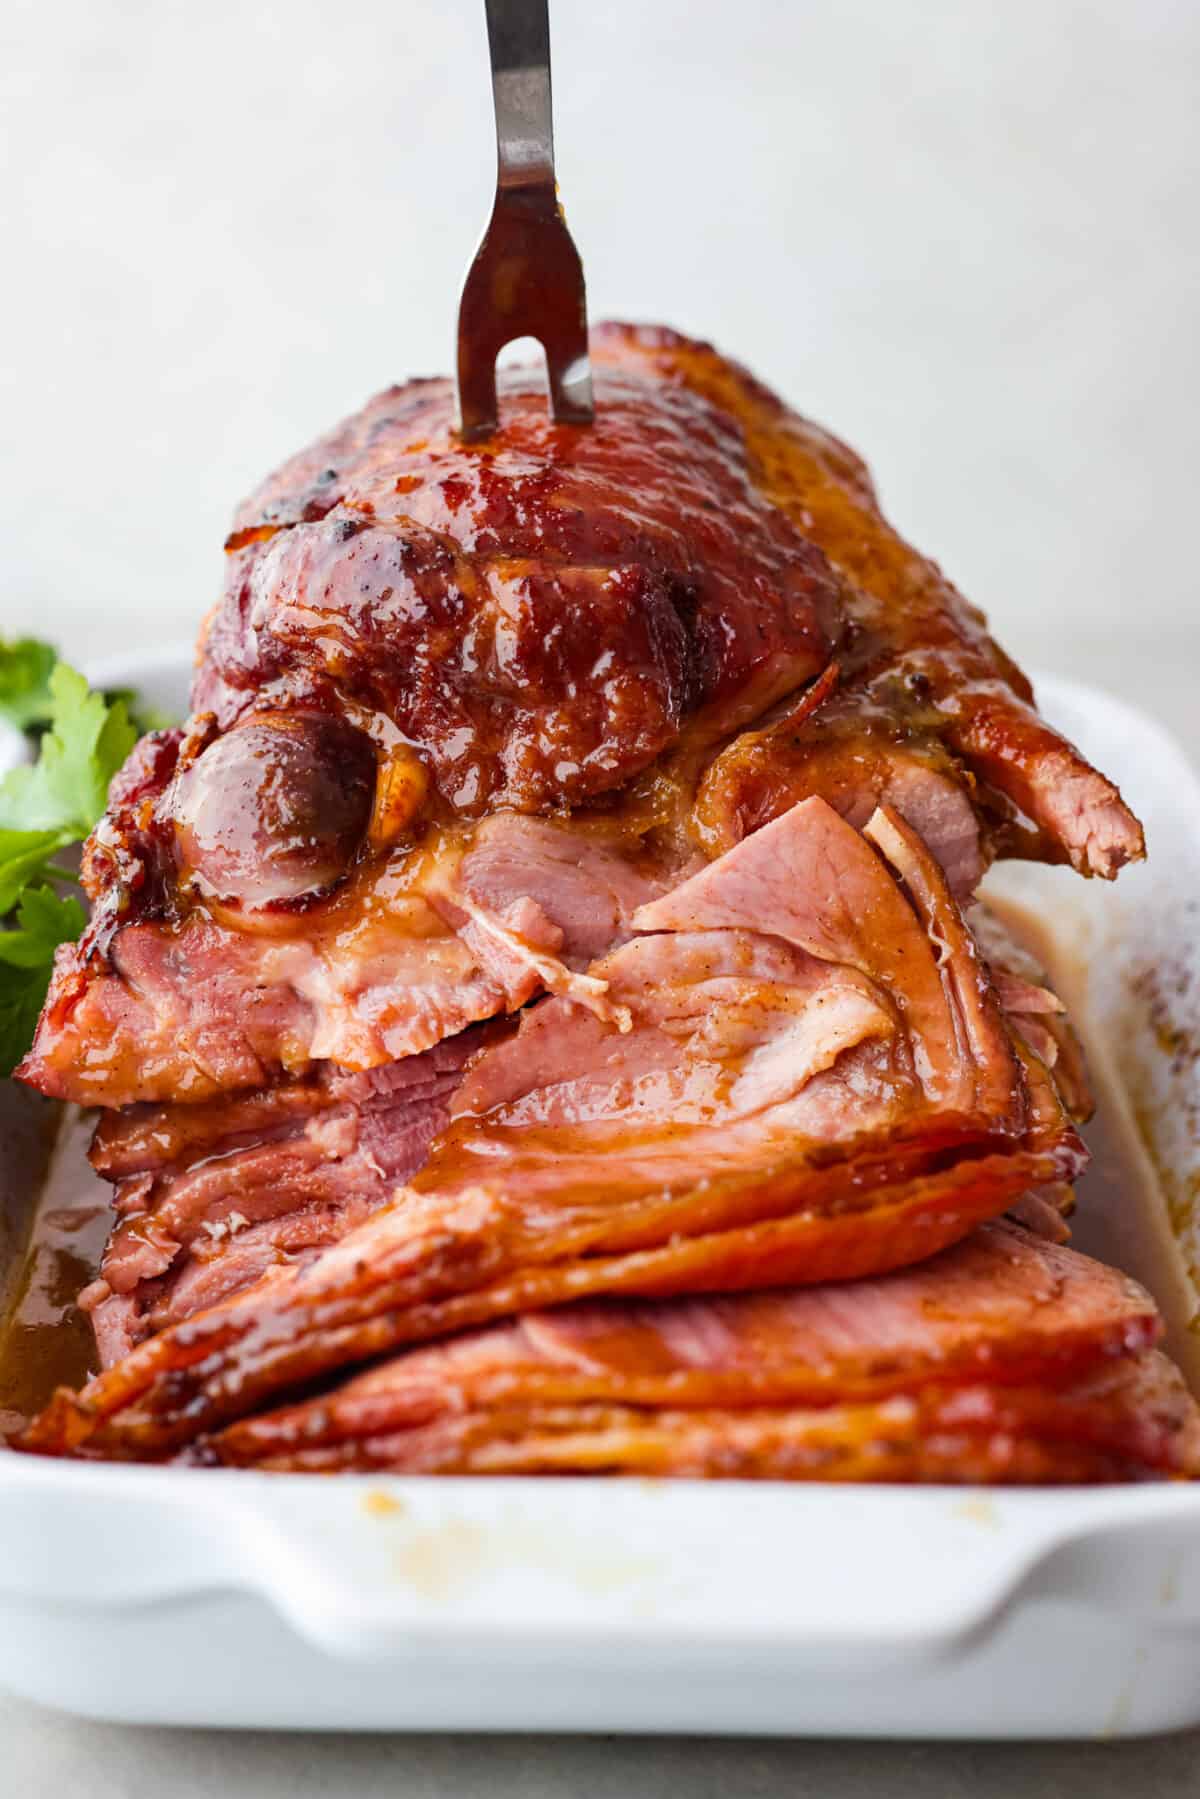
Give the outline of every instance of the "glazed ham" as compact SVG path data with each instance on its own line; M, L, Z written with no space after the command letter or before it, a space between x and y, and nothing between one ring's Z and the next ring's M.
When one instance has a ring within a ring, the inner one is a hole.
M574 978L600 950L622 940L633 912L690 864L624 858L603 841L551 821L503 813L477 825L436 834L434 842L364 872L350 893L332 899L316 913L283 913L238 929L206 907L194 907L170 929L149 920L118 929L100 974L80 974L70 1031L58 1036L45 1024L48 1047L26 1061L39 1063L40 1090L81 1103L195 1102L255 1087L327 1062L362 1072L425 1051L475 1022L514 1011L544 989L602 1004L602 996ZM78 1033L85 1032L92 1051L81 1058Z
M982 1145L1026 1114L1028 1149L979 1185L969 1165L954 1172L955 1207L946 1201L950 1180L922 1186L913 1249L967 1227L979 1206L994 1211L1030 1179L1071 1179L1083 1160L1046 1079L1012 1047L1022 1013L998 1014L969 936L957 925L955 976L934 961L958 916L945 893L922 923L868 845L820 800L808 801L662 901L631 915L636 922L686 927L646 932L592 966L590 978L607 1008L560 995L526 1010L517 1035L476 1029L370 1075L323 1074L249 1096L181 1107L136 1106L107 1116L98 1129L92 1163L117 1184L118 1224L96 1287L88 1290L105 1366L147 1335L234 1290L275 1262L325 1245L388 1201L397 1184L418 1171L436 1132L459 1119L449 1154L465 1161L458 1188L496 1161L527 1196L547 1184L558 1194L596 1182L638 1207L642 1188L675 1188L727 1169L732 1179L789 1159L806 1137L819 1144L894 1129L893 1156L921 1169L921 1154L903 1143L939 1115L969 1161L971 1117L979 1113ZM848 1272L848 1257L904 1259L903 1212L880 1210L892 1247L881 1250L859 1216L853 1239L826 1250ZM1014 997L1034 1007L1058 1006L1053 994L1024 982Z
M1081 1256L1046 1244L1012 1224L997 1224L914 1269L863 1283L705 1299L583 1302L411 1350L306 1401L244 1419L192 1444L182 1458L197 1464L298 1471L377 1470L424 1474L628 1473L864 1481L1067 1482L1192 1474L1200 1470L1200 1417L1173 1367L1153 1348L1161 1329L1153 1303L1133 1282Z
M430 1144L449 1121L449 1107L467 1061L487 1040L487 1026L449 1039L426 1052L363 1074L348 1074L327 1063L312 1077L250 1095L186 1107L136 1106L104 1116L97 1130L90 1158L96 1170L114 1182L115 1223L96 1280L81 1296L81 1304L92 1313L101 1365L109 1365L149 1334L251 1283L285 1257L296 1261L331 1243L389 1199L392 1188L422 1167Z
M254 1087L326 1058L356 1069L379 1065L532 997L536 971L500 975L426 904L428 871L460 856L462 821L514 813L560 819L629 867L669 882L699 854L713 855L813 793L859 824L885 803L924 835L962 899L994 853L1036 854L1106 875L1143 850L1140 829L1112 786L1035 714L1027 685L959 594L883 522L862 463L709 348L663 331L607 326L595 335L597 423L585 431L553 427L529 373L509 375L502 433L480 446L455 439L450 384L433 380L390 390L271 478L240 510L228 547L226 591L205 630L188 728L137 749L85 858L95 921L82 946L65 951L23 1079L61 1097L108 1106Z
M858 458L708 347L660 330L608 325L594 334L596 424L554 427L529 371L507 373L496 437L461 443L446 381L393 388L275 474L240 510L228 542L226 590L204 628L189 720L138 745L84 854L92 921L80 945L64 948L23 1079L50 1095L104 1108L92 1161L114 1183L117 1219L99 1277L88 1291L104 1370L78 1395L61 1393L23 1444L43 1452L298 1467L632 1470L863 1478L1056 1480L1190 1471L1196 1458L1191 1403L1152 1346L1160 1328L1143 1294L1062 1250L1089 1100L1081 1059L1057 998L973 900L993 857L1029 855L1109 877L1144 847L1120 793L1036 714L1028 685L963 598L885 523Z
M909 827L882 810L862 835L814 797L633 915L640 934L590 967L610 1006L607 1017L569 997L547 996L526 1012L516 1033L482 1050L450 1103L451 1123L410 1185L323 1255L153 1338L93 1384L63 1426L72 1436L106 1417L105 1440L156 1453L284 1388L405 1343L537 1305L608 1291L659 1294L860 1277L924 1258L1006 1208L1029 1187L1070 1180L1084 1167L1083 1149L1043 1067L1020 1054L941 871Z
M756 486L824 552L841 579L843 626L836 652L836 673L797 744L787 705L763 727L769 734L769 755L753 748L744 763L736 740L712 772L698 811L723 819L726 833L749 829L830 782L844 793L848 764L858 772L848 791L895 803L903 786L924 795L905 816L920 830L939 812L950 817L948 849L932 838L931 845L949 870L962 860L961 815L930 782L958 778L979 814L981 860L1013 854L1070 864L1081 872L1111 878L1127 861L1144 856L1143 831L1115 788L1036 714L1029 682L987 634L984 620L929 561L903 542L884 520L864 462L824 430L795 414L747 372L712 349L655 329L627 332L615 329L660 380L680 382L738 419Z
M648 1476L909 1483L1067 1484L1185 1476L1200 1474L1200 1419L1178 1372L1164 1356L1153 1353L1060 1389L1002 1387L984 1380L958 1389L936 1384L879 1401L808 1407L793 1402L689 1406L685 1398L644 1407L613 1400L565 1403L522 1402L517 1376L512 1401L453 1410L454 1368L412 1368L419 1390L405 1391L403 1365L363 1378L360 1390L261 1420L261 1431L232 1432L198 1459L283 1472L385 1471L410 1474L637 1474ZM451 1405L429 1404L429 1381L448 1385ZM482 1354L505 1346L481 1343Z
M1048 1246L1012 1224L995 1224L915 1269L856 1285L678 1301L592 1301L519 1319L395 1357L318 1397L232 1425L190 1452L205 1463L287 1470L387 1470L412 1473L635 1473L864 1481L1072 1481L1200 1471L1200 1421L1176 1371L1153 1347L1161 1330L1152 1300L1133 1282L1071 1251Z

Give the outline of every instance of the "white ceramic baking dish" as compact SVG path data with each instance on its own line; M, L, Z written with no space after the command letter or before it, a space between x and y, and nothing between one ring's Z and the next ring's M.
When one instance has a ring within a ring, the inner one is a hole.
M60 1464L0 1453L0 1684L49 1704L108 1719L202 1725L945 1736L1062 1736L1148 1732L1200 1722L1200 1489L1181 1485L1043 1492L879 1489L626 1481L317 1479ZM1183 1259L1152 1254L1121 1182L1083 1190L1079 1241L1152 1272L1185 1351L1192 1300L1181 1270L1200 1259L1190 1202L1197 1175L1197 1079L1188 1041L1200 848L1200 790L1184 759L1153 723L1096 693L1047 680L1045 709L1121 780L1148 823L1153 861L1110 888L1056 871L1006 869L992 880L1008 894L1033 894L1077 957L1076 1009L1114 1108L1134 1114L1166 1176L1152 1203L1173 1209ZM137 683L158 703L179 708L189 659L175 655L109 665L92 676Z

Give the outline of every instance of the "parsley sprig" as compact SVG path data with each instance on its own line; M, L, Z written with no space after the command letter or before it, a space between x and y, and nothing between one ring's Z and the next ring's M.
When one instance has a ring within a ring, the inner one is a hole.
M0 1025L0 1074L8 1074L28 1048L48 985L56 946L79 936L86 919L80 900L56 890L75 881L74 873L54 858L86 837L104 811L110 782L139 735L124 696L111 698L89 689L86 679L37 640L0 641L0 715L25 730L41 730L36 760L11 769L0 781Z
M21 730L31 730L49 723L51 714L50 679L58 659L52 645L31 638L15 640L0 640L0 715Z
M75 896L61 897L45 884L26 888L15 911L15 928L0 930L0 1073L9 1074L31 1044L48 987L55 951L60 943L73 941L80 935L86 921L85 909Z

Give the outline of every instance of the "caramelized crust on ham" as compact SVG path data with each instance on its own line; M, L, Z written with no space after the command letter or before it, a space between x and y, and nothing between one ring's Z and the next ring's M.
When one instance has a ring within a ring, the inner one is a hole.
M933 1382L1065 1385L1103 1361L1152 1348L1162 1332L1152 1299L1130 1279L1070 1250L1048 1245L1013 1223L998 1220L918 1266L865 1282L671 1301L597 1300L540 1312L402 1354L309 1403L230 1426L217 1441L229 1457L271 1443L318 1442L381 1427L390 1413L399 1422L493 1406L599 1403L700 1408L875 1401Z
M678 382L720 407L742 427L748 468L757 487L822 550L843 581L844 624L833 705L817 711L799 744L789 745L787 724L765 776L760 757L743 767L737 755L714 775L707 801L730 833L759 824L811 793L824 791L830 751L840 762L856 739L875 803L887 801L896 765L930 762L945 769L948 751L986 826L986 852L1068 862L1079 871L1111 878L1125 862L1144 856L1144 834L1115 787L1037 715L1028 681L988 635L982 615L953 588L935 564L909 547L883 519L865 463L829 433L793 412L738 364L667 329L601 326L600 344L611 353L639 361L667 384ZM918 829L927 830L928 819L905 813Z
M544 968L495 969L475 933L429 917L420 872L459 855L457 822L510 808L554 816L637 871L648 859L671 880L698 850L712 857L807 796L820 795L857 826L886 804L923 835L962 899L994 853L1034 854L1108 876L1143 849L1140 830L1114 788L1034 713L1028 686L953 587L885 524L859 459L710 348L662 330L606 325L594 335L597 422L585 432L551 425L530 371L506 377L503 430L489 444L465 446L454 437L450 384L433 380L390 390L277 473L241 508L229 546L227 589L204 635L189 727L139 745L84 860L95 919L82 946L61 950L47 1009L19 1077L55 1096L110 1106L252 1088L325 1058L359 1070L413 1052L543 990ZM351 843L368 768L376 793L361 843Z
M885 523L862 463L712 349L662 330L607 325L593 336L597 421L586 430L552 425L530 371L503 377L501 429L484 444L456 438L449 382L393 388L275 474L241 509L228 542L226 591L205 626L187 725L143 740L118 778L83 862L93 916L82 943L63 949L23 1079L50 1095L107 1108L92 1160L115 1183L118 1223L89 1292L104 1370L80 1395L60 1393L21 1445L40 1452L297 1468L737 1474L790 1478L1068 1480L1195 1472L1195 1408L1156 1351L1157 1319L1141 1291L1057 1248L1085 1153L1072 1123L1089 1105L1083 1062L1057 999L979 910L962 913L993 856L1030 855L1108 877L1142 850L1141 830L1114 787L1036 715L1029 686L963 598Z
M314 1073L250 1094L172 1105L140 1105L104 1115L93 1143L92 1165L114 1183L118 1220L97 1281L83 1295L95 1325L101 1365L107 1367L148 1335L246 1286L266 1270L313 1254L388 1202L397 1184L418 1172L434 1138L445 1126L467 1062L490 1039L476 1026L419 1055L355 1076L320 1063ZM579 1103L590 1075L602 1108L617 1079L617 1064L638 1070L640 1123L645 1123L652 1081L664 1121L710 1124L692 1147L707 1161L715 1123L709 1089L731 1086L725 1048L750 1058L732 1097L742 1111L787 1095L855 1043L892 1030L867 974L801 957L793 946L749 930L645 936L618 959L659 1031L619 1033L615 1057L595 1012L551 1004L529 1012L519 1045L488 1061L479 1080L468 1077L455 1111L483 1113L510 1100L546 1066L555 1068L554 1104ZM588 865L576 863L554 892L574 949L632 930L633 902L646 888L631 888L605 908ZM472 858L472 893L494 905L513 881L522 848L572 841L553 827L520 820L522 829L481 831ZM775 882L800 894L805 876L776 847L789 831L778 825L738 853L746 868L748 901L769 884L753 867L760 855ZM1007 971L997 976L994 954L988 970L1015 1008L1004 1019L1023 1033L1060 1003L1048 990ZM1071 1188L1060 1182L1018 1199L1018 1215L1042 1233L1064 1241ZM908 910L898 906L898 979L907 953L914 982L920 963ZM991 924L995 950L1029 973L1029 959ZM858 951L864 968L882 953L863 938ZM859 891L841 899L842 918L851 924ZM787 1148L788 1115L781 1111L774 1122ZM690 1019L701 1028L681 1057ZM837 896L819 891L817 901L833 908ZM602 1026L621 1007L610 1001Z
M190 1450L191 1461L277 1470L384 1469L408 1473L635 1472L807 1479L1067 1481L1200 1470L1200 1415L1173 1368L1151 1349L1162 1330L1152 1301L1135 1283L1081 1256L1046 1244L1012 1224L997 1223L914 1269L851 1286L661 1302L597 1301L540 1313L401 1355L310 1400L238 1422Z
M567 998L547 997L526 1013L518 1033L479 1055L451 1104L453 1122L407 1190L320 1257L150 1340L44 1424L36 1442L84 1438L104 1420L104 1441L155 1454L293 1384L414 1341L528 1307L606 1291L658 1294L866 1276L927 1256L1007 1207L1028 1187L1074 1178L1085 1154L1043 1071L1017 1054L972 942L937 866L902 820L881 811L861 836L819 799L810 799L635 915L643 934L591 967L623 1017L607 1019Z
M328 1414L320 1403L280 1420L267 1415L259 1435L219 1440L202 1459L276 1472L384 1471L412 1475L620 1474L664 1477L912 1484L1078 1484L1185 1476L1200 1474L1200 1418L1178 1372L1164 1356L1151 1353L1059 1390L978 1384L949 1390L936 1385L880 1401L817 1408L789 1405L689 1408L673 1405L644 1408L605 1402L495 1404L455 1413L430 1404L431 1422L407 1415L402 1396L390 1421L386 1403L356 1405L351 1414L361 1433L325 1441L319 1424Z
M463 445L454 434L454 401L449 381L415 382L379 395L362 412L276 473L238 512L225 595L208 628L193 703L227 727L248 708L332 686L390 721L420 751L446 804L469 816L505 804L533 811L572 805L620 787L678 740L686 722L698 716L735 721L747 694L758 707L819 674L841 629L840 585L822 553L754 481L735 418L683 383L663 381L601 335L595 348L596 422L584 433L552 425L534 371L513 372L504 384L504 431L490 445Z

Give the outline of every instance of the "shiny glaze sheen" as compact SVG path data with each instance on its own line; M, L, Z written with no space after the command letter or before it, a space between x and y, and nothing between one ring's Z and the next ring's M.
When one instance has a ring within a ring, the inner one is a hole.
M360 733L376 748L376 781L365 845L335 834L321 848L318 890L214 920L234 934L263 927L308 936L371 906L381 871L437 855L446 830L506 808L561 816L573 830L604 831L629 857L713 855L813 792L850 805L856 821L876 805L938 791L907 815L921 831L953 799L960 895L992 854L1029 854L1107 876L1142 851L1141 831L1115 788L1035 713L1027 681L989 637L981 615L883 519L862 461L715 350L663 328L602 325L592 335L598 414L592 427L554 426L531 371L508 373L496 436L467 446L453 434L451 383L430 379L391 389L279 470L240 508L228 546L226 592L204 630L188 729L143 741L118 779L84 862L94 921L81 947L63 952L36 1043L21 1076L44 1091L63 1092L64 1069L97 1069L84 1098L105 1101L104 1068L137 1064L137 1040L119 1026L87 1041L80 1002L97 981L121 982L120 933L133 923L175 934L212 906L180 860L173 806L178 770L252 714L320 714Z
M370 819L375 785L375 758L369 740L336 718L298 713L250 714L236 729L215 740L179 777L171 800L182 871L191 873L203 894L252 909L311 896L338 882L361 845Z
M208 630L193 703L227 725L246 707L335 689L386 719L426 757L439 797L452 811L474 815L497 805L552 811L612 792L673 746L696 714L728 706L766 670L776 698L819 673L842 626L839 585L824 557L753 484L736 424L702 396L612 358L597 363L597 422L587 429L553 425L531 372L515 370L502 382L502 428L495 438L467 446L454 435L451 384L433 381L387 391L315 449L289 463L237 515L225 595Z

